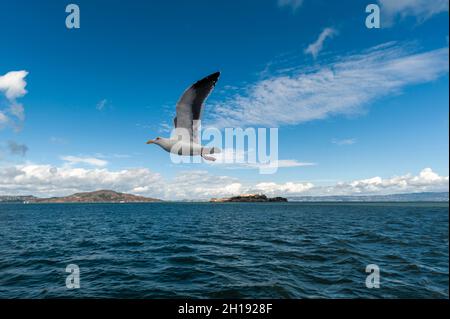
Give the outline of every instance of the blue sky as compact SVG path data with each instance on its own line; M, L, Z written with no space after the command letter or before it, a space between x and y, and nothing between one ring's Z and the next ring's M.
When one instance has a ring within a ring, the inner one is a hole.
M65 25L67 1L0 1L0 34L3 45L0 51L0 194L31 193L44 196L105 188L170 199L204 198L254 191L286 195L388 193L415 191L448 190L449 141L448 136L448 1L431 1L410 0L394 5L388 1L317 1L307 0L221 1L74 1L81 10L81 28L69 30ZM175 165L163 150L144 144L150 138L166 134L165 125L172 123L176 102L185 88L202 77L219 69L222 73L221 78L205 106L204 125L279 127L279 158L287 164L272 175L262 175L255 169L204 164ZM365 6L371 2L381 5L382 29L365 28ZM24 71L12 80L12 71ZM323 32L322 46L317 42Z

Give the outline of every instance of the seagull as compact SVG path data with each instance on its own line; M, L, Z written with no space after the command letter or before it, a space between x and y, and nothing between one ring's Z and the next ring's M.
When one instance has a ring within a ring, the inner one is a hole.
M207 155L212 154L221 153L220 149L216 147L211 148L202 146L199 140L199 127L203 104L213 89L220 76L220 72L216 72L196 82L185 91L177 103L176 108L176 116L174 119L174 134L169 138L158 137L155 139L147 141L147 144L157 144L166 151L178 155L197 156L199 155L206 160L211 161L216 161L214 157Z

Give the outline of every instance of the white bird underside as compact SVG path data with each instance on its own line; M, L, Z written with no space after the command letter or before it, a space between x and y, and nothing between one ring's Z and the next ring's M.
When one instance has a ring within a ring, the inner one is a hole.
M189 142L185 142L176 138L167 139L159 138L160 139L154 142L168 152L182 156L201 156L207 160L213 161L217 160L213 157L207 155L211 154L215 154L221 152L219 148L213 147L212 148L208 147L204 147L200 144Z

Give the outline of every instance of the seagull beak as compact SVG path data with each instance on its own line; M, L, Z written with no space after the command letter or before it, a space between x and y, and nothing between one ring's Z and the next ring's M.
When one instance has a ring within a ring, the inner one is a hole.
M150 140L145 143L147 144L153 144L156 142L154 140Z

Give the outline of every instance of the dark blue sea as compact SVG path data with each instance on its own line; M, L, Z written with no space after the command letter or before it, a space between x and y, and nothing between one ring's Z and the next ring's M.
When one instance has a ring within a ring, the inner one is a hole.
M0 298L270 298L449 298L449 209L447 203L242 203L231 204L193 203L151 203L147 204L0 204ZM66 267L70 264L77 264L80 270L80 289L66 288ZM380 271L380 287L366 288L367 264L376 264Z

